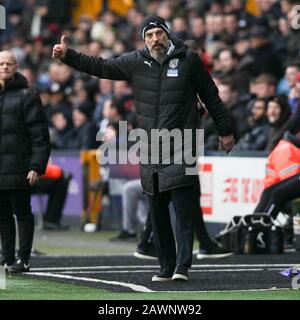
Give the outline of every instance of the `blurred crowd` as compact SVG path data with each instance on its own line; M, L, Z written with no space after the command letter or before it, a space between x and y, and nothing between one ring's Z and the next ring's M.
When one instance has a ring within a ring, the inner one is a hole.
M110 58L116 57L125 52L145 47L140 35L140 25L145 16L153 13L165 18L173 34L185 42L193 50L198 52L217 85L221 98L229 112L234 128L237 144L235 150L272 150L281 137L288 120L300 112L300 31L297 27L300 23L295 6L300 4L300 0L174 0L154 1L148 0L126 1L130 5L121 13L110 9L110 1L98 0L101 4L93 15L78 14L81 0L9 0L0 2L6 8L7 18L7 29L0 31L0 50L11 49L19 59L20 70L27 79L30 85L39 92L49 120L52 145L54 149L89 149L97 147L96 134L99 130L105 134L106 140L118 134L118 121L127 119L130 129L136 127L134 100L130 84L124 81L101 80L78 72L51 58L52 46L60 41L61 34L65 34L71 47L85 54ZM208 113L203 109L201 128L205 129L205 150L218 150L218 134ZM72 14L77 7L77 18ZM96 1L89 1L91 6Z

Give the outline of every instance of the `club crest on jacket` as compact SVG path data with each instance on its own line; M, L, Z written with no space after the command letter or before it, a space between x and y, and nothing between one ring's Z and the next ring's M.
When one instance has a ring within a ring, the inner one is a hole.
M173 69L174 69L175 67L176 69L179 64L179 59L175 58L173 59L171 59L169 63L169 67Z

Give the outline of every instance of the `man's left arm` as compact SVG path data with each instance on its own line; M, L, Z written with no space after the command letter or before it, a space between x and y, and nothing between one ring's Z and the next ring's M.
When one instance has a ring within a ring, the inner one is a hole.
M43 109L42 103L40 98L36 93L31 92L27 97L24 103L23 108L25 125L29 134L31 142L31 157L29 165L29 173L33 171L39 176L43 174L45 171L50 154L50 141L49 136L48 121L45 113ZM31 173L28 178L30 182L30 176L35 181L35 174Z
M219 136L219 149L229 152L232 148L234 144L234 139L230 119L228 113L221 100L218 94L218 90L212 78L208 72L205 68L200 58L196 53L191 53L193 54L192 59L193 83L195 90L204 104L212 118L217 128Z

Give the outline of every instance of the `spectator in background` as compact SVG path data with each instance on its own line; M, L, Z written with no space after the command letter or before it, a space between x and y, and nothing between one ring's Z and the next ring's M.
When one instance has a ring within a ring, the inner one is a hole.
M61 111L69 116L71 116L72 111L72 107L68 100L67 99L65 92L62 86L58 83L52 83L52 84L49 90L50 92L50 96L49 113L51 118L52 113L57 111ZM51 122L50 125L52 125Z
M113 92L114 90L114 98L119 99L123 98L125 96L131 96L132 98L132 90L127 81L114 81Z
M287 130L283 137L275 148L271 153L268 158L265 178L264 182L265 188L261 196L260 200L253 213L265 212L273 218L275 219L280 211L286 203L300 196L300 117L295 117L288 123Z
M238 141L240 137L244 135L249 129L247 122L247 119L249 115L249 111L247 109L245 104L240 102L237 97L239 97L238 92L231 79L224 79L217 86L219 90L219 94L222 101L229 112L231 117L231 121L235 130L236 141Z
M45 174L41 176L40 180L38 181L36 185L31 188L31 194L46 194L49 196L46 211L43 217L43 229L51 231L63 230L67 230L68 226L61 225L61 221L66 198L68 190L69 183L72 177L71 175L63 171L59 166L48 163Z
M271 129L269 133L268 142L266 148L267 151L272 151L282 137L291 114L290 107L286 98L282 96L276 96L269 101L267 107L267 114L268 120L271 126Z
M207 111L203 108L204 111L201 117L199 127L204 130L204 149L208 151L214 151L218 150L219 145L218 138L218 134L217 129L214 124L213 120Z
M33 37L40 36L48 37L51 31L60 34L60 27L70 22L72 1L70 0L38 0L33 3L34 9L30 21L31 22L30 29L31 33ZM24 16L28 24L28 17Z
M225 2L224 11L227 12L233 13L237 16L239 29L243 30L241 31L246 31L253 25L255 17L250 13L246 9L247 2L243 0L229 0Z
M25 67L19 68L19 72L23 74L23 75L26 79L27 80L30 87L36 89L36 81L35 74L31 68L27 66L23 66Z
M99 128L100 124L103 119L103 111L104 105L107 100L111 100L113 97L113 81L108 79L100 79L99 84L99 91L100 91L99 95L97 99L96 106L93 115L93 119L96 124L97 128Z
M232 12L230 12L225 14L224 15L224 19L225 37L225 41L227 45L232 45L235 43L237 34L238 34L238 19L236 14Z
M124 184L122 191L122 230L119 235L118 235L110 240L115 241L122 241L132 239L136 239L138 232L142 230L142 228L145 224L149 208L148 204L147 197L143 192L143 190L140 179L135 179Z
M102 49L102 44L98 41L91 41L88 45L87 52L88 54L93 56L98 57L101 55Z
M72 93L69 97L70 101L71 100L72 107L75 108L83 104L89 109L93 112L94 112L94 102L90 99L88 91L86 88L86 82L80 79L78 79L77 81L76 79L75 85L73 89Z
M97 144L96 143L96 129L91 119L92 117L93 109L89 103L84 102L80 104L74 108L72 113L73 125L72 131L68 139L67 144L67 149L78 150L87 150L91 149L96 148Z
M285 74L284 78L279 81L277 88L277 93L280 94L284 94L288 97L291 91L294 87L296 83L296 76L297 74L300 70L300 62L296 61L295 62L288 64L285 70Z
M249 125L251 129L242 137L236 145L235 150L243 151L258 150L265 150L268 140L269 133L271 128L266 115L267 107L267 100L260 98L256 98L251 109L251 114L248 119Z
M62 87L64 91L67 96L71 94L73 86L74 86L75 78L73 72L73 70L69 67L65 65L60 63L61 64L58 64L57 76L57 80L58 84Z
M244 35L236 37L234 45L234 50L236 53L240 58L240 66L244 68L250 64L251 62L252 64L252 58L247 55L247 53L250 47L250 41L249 36L248 34L244 34Z
M266 29L262 27L256 27L258 26L252 28L250 35L250 49L248 53L253 60L252 65L252 73L255 77L263 73L267 73L273 75L278 80L282 75L283 68L282 66L282 62L279 57L275 50L273 45L268 38L268 33Z
M48 119L48 123L50 127L51 125L51 118L50 120L51 114L51 107L50 103L51 99L50 92L50 88L47 86L38 85L37 87L37 91L41 99L43 107Z
M199 16L195 17L190 21L191 27L191 36L193 40L201 44L204 44L206 35L205 30L204 19L201 17L197 17Z
M293 115L298 114L300 114L300 72L298 72L295 77L295 84L293 88L291 90L289 96L289 103L291 107L291 111Z
M68 148L69 139L70 139L73 132L72 128L73 126L71 117L69 113L64 112L64 110L60 109L58 109L51 114L51 119L52 126L50 129L50 141L53 148L54 149L59 149L63 150Z
M280 17L280 7L278 2L271 0L257 0L255 1L258 11L259 15L255 18L255 22L257 25L266 26L264 27L271 30L277 26L279 17Z
M277 82L275 78L271 75L267 74L261 74L253 80L250 83L249 94L250 92L249 99L247 109L250 110L253 104L253 102L256 98L267 99L268 99L274 96L276 91Z
M174 17L174 18L172 21L172 30L175 36L184 41L190 38L189 30L187 21L185 17Z
M9 0L4 2L7 2L5 3L0 3L5 5L6 13L6 27L5 32L1 31L0 36L0 41L1 43L5 43L12 39L19 31L22 23L22 13L25 7L25 5L23 1L19 1Z
M100 124L100 129L98 129L102 132L104 132L109 122L118 122L125 119L124 118L125 111L123 108L122 101L117 99L112 99L114 100L108 100L104 103L103 114L103 119Z
M299 5L299 0L288 0L288 5L289 9L288 10L287 15L289 30L287 37L287 48L288 56L291 60L298 59L299 59L299 50L300 36L299 29L293 27L295 19L297 19L296 15L298 14L298 10L293 10L294 5Z
M218 59L219 59L220 67L219 76L222 78L226 78L230 77L233 85L236 89L240 95L247 93L249 89L250 73L245 70L241 70L239 67L239 58L235 51L230 49L222 49L219 54Z

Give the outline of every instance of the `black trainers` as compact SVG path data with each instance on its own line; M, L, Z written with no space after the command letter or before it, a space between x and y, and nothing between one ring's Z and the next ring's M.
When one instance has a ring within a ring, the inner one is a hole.
M8 264L5 260L1 260L0 262L0 266L2 266L3 267L6 272L10 266L11 267L12 266Z
M132 240L136 240L136 234L134 233L129 233L128 231L124 231L123 229L119 235L110 239L110 241L121 241Z
M174 273L172 277L172 280L179 281L188 281L188 268L182 265L177 265Z
M229 256L233 254L233 252L231 252L225 249L219 244L216 242L212 242L212 244L208 247L204 249L204 248L199 250L199 252L196 256L197 259L210 258L221 258Z
M141 246L138 246L136 251L133 253L134 257L142 259L156 260L158 257L154 244L151 242L150 242L145 245Z
M43 226L43 230L48 231L64 231L69 230L69 226L65 225L62 225L49 222L44 222Z
M18 259L15 263L10 266L7 267L7 271L10 273L19 273L28 272L30 269L30 265L28 261L23 261L20 259Z
M162 282L171 281L173 276L174 268L164 268L166 269L161 269L160 273L156 275L153 276L152 279L153 282Z

